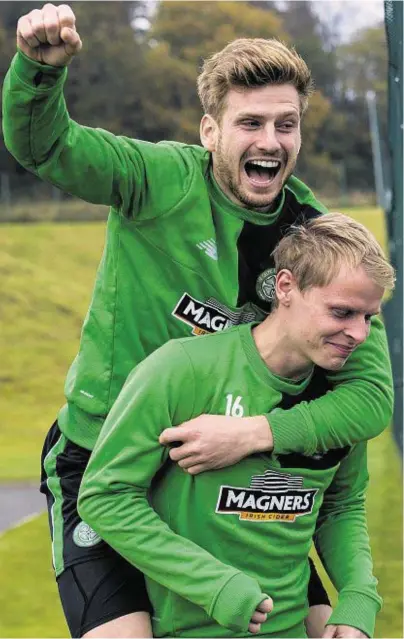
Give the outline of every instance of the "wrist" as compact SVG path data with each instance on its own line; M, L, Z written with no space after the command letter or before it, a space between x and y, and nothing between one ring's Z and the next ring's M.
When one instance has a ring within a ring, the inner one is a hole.
M248 428L250 433L249 442L249 447L248 454L263 452L271 452L273 449L273 438L271 429L268 421L265 416L261 415L261 416L248 417L244 419L249 420Z

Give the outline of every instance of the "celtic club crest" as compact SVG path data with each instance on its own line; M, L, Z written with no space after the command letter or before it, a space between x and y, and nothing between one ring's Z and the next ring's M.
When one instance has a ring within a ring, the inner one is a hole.
M268 268L260 274L257 279L256 286L256 290L258 297L264 301L268 302L272 302L275 297L275 285L276 273L274 268Z
M95 545L102 541L100 536L87 524L83 521L81 521L74 530L73 535L73 540L76 545L80 547L90 547Z

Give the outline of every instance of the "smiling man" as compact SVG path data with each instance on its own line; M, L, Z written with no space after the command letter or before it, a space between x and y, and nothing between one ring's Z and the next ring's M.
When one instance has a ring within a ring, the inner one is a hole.
M44 443L41 490L47 495L51 527L54 565L63 606L73 636L140 637L150 636L149 603L142 575L99 538L77 514L77 498L81 479L103 424L132 368L172 338L209 333L265 317L274 297L274 264L271 252L286 229L297 220L311 219L327 211L307 187L292 174L300 146L300 122L313 87L310 72L300 55L275 40L237 39L205 62L197 84L205 115L201 123L202 146L168 142L154 144L79 125L69 117L63 94L69 64L82 47L71 7L48 4L21 17L17 29L17 52L3 85L3 127L5 144L21 165L58 187L85 200L110 206L104 254L99 267L90 307L83 326L78 354L70 369L65 386L66 400ZM234 405L228 416L203 416L162 433L161 442L184 442L170 452L171 458L190 473L234 464L251 453L274 450L274 454L323 452L376 436L388 424L392 410L392 383L386 339L381 322L375 318L368 340L350 357L342 370L328 375L333 390L315 401L291 407L280 406L275 413L239 419ZM310 604L327 602L323 591L310 589ZM312 605L312 610L330 613L330 608Z
M145 572L154 609L154 635L160 637L247 637L247 630L264 637L304 637L309 569L307 560L313 534L322 560L340 595L326 631L326 637L371 637L380 604L372 569L364 503L367 483L366 444L333 449L319 456L255 454L228 468L194 476L181 472L158 441L162 429L204 413L224 413L236 409L240 415L254 415L274 408L287 397L305 400L315 397L326 370L340 371L349 356L368 338L372 316L379 314L383 292L394 287L394 272L374 238L363 226L343 215L331 213L295 227L280 241L273 254L276 271L276 303L273 312L259 325L242 325L214 335L170 341L134 369L103 426L82 482L78 511L111 546Z
M248 208L265 211L293 172L300 147L300 110L296 90L291 86L269 86L257 89L252 93L232 91L228 95L224 120L222 124L208 115L203 116L201 127L201 138L204 146L214 154L214 175L221 189L235 203L242 203Z
M240 39L227 46L225 50L206 61L198 82L199 95L205 111L200 128L202 144L212 153L214 177L222 190L230 200L247 208L265 212L271 207L294 170L301 144L300 125L301 116L306 109L312 88L310 73L302 60L294 56L294 68L282 69L284 63L285 47L277 41L252 40ZM265 67L264 54L265 47L270 47L274 65L277 58L280 65L269 84L268 71ZM248 52L249 58L246 62L251 68L241 72L237 82L237 71L231 70L235 59L241 65ZM257 69L252 70L252 64L260 65L261 58L261 78L257 76ZM222 96L223 88L235 78L228 93ZM254 87L253 91L247 90L250 85Z

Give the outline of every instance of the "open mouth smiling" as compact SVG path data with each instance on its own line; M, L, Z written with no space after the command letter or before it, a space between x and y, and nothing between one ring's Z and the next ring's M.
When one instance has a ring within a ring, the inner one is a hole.
M263 187L269 186L279 172L281 167L281 162L278 160L247 160L244 165L244 170L249 180L254 186Z

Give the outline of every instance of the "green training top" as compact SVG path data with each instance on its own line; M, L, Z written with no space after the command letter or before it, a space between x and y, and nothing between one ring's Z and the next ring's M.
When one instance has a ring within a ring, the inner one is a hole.
M83 478L79 499L79 515L111 546L146 574L148 591L154 608L153 636L206 637L245 637L253 610L267 593L274 599L274 607L259 635L270 637L305 637L304 620L307 613L308 557L313 535L324 566L339 592L339 600L329 622L354 626L371 636L380 602L372 569L364 503L367 482L366 443L313 456L256 454L231 467L191 476L168 459L168 450L157 441L162 430L204 412L248 417L268 412L287 399L309 397L310 377L295 383L271 374L256 349L249 324L212 335L171 341L142 362L131 374L104 425ZM301 424L296 421L295 429L298 434Z
M81 446L92 449L104 421L132 368L169 339L216 331L240 323L260 319L270 306L273 261L270 254L283 229L300 217L310 217L326 211L302 182L292 176L282 192L275 210L267 215L250 211L231 202L218 187L212 176L209 153L200 147L167 142L156 144L115 136L106 131L81 126L69 118L63 95L67 70L34 62L20 52L14 58L3 86L3 129L6 146L24 167L64 190L90 202L111 205L105 247L97 274L92 300L83 327L79 351L68 373L65 389L67 403L58 414L59 426L67 437ZM385 334L381 321L375 319L369 340L356 351L342 371L329 376L336 385L335 391L311 404L304 403L289 411L280 410L269 416L274 438L274 451L281 453L295 451L308 454L354 443L378 435L388 423L392 409L392 380ZM295 430L295 423L300 423L299 434Z

